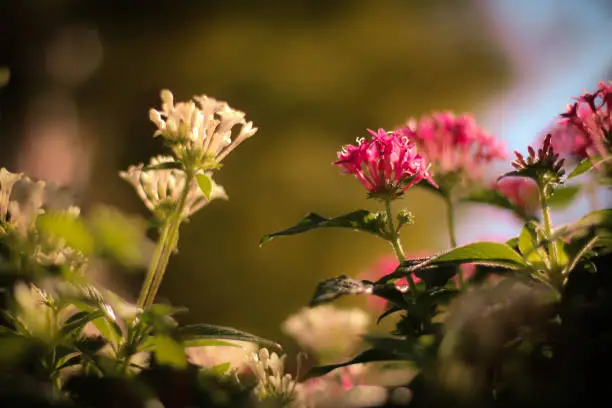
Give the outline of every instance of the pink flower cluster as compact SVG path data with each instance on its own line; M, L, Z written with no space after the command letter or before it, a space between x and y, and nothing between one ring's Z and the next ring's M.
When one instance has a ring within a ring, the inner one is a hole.
M494 188L501 194L507 198L510 202L524 213L528 215L533 215L539 210L539 193L537 185L533 180L521 177L513 177L511 178L505 178L496 183Z
M543 132L540 138L539 144L543 143L545 137L549 134L551 135L551 142L554 152L557 153L568 161L575 162L579 162L589 156L589 152L593 147L589 138L578 128L572 125L568 125L565 120L560 123L556 123L555 125Z
M574 145L581 146L583 156L599 155L606 158L610 153L610 144L612 141L612 83L607 83L601 82L594 93L585 92L582 96L575 98L576 102L568 106L567 111L561 115L562 119L559 124L561 128L565 127L567 132L575 135Z
M342 151L338 152L338 160L334 164L344 169L346 173L354 175L369 192L372 197L387 197L394 198L400 195L408 188L424 179L433 185L437 186L429 174L427 164L421 155L417 154L417 149L415 143L401 133L397 132L388 132L383 129L377 131L367 130L372 136L371 140L363 139L357 139L357 144L344 146Z
M432 164L432 170L438 182L447 175L459 175L461 181L476 181L482 179L485 166L497 159L505 159L507 155L505 144L478 127L473 118L465 114L456 116L450 112L436 112L429 116L424 116L418 120L410 119L405 127L401 128L397 131L416 142L420 153Z

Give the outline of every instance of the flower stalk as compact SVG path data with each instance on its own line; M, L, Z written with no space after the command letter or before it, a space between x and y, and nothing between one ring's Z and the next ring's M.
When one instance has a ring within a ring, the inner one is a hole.
M396 229L394 225L393 218L393 214L391 206L391 198L389 197L384 199L386 215L387 215L388 225L389 230L388 233L388 239L391 244L398 259L400 263L405 260L405 256L403 248L400 240L399 233ZM413 277L411 273L407 275L407 279L411 290L416 294L416 284Z
M151 307L159 290L172 253L175 250L178 240L180 225L183 219L184 208L186 203L190 187L194 179L193 173L188 171L186 174L186 179L184 187L180 197L174 210L168 218L165 223L144 283L138 301L138 306L146 310Z
M542 216L545 232L548 239L552 236L552 225L550 213L550 208L548 204L546 193L546 189L547 187L545 183L539 183L539 191L540 203L542 211ZM557 245L555 239L549 243L548 248L551 260L551 270L556 271L558 264L557 249Z
M448 231L450 244L452 248L456 248L457 244L455 228L454 205L454 202L448 195L445 198L446 203L447 217L447 229ZM458 286L463 289L464 286L463 271L460 265L457 270Z

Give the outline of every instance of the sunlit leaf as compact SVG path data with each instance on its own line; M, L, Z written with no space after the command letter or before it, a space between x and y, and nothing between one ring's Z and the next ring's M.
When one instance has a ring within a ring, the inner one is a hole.
M526 258L527 262L534 264L540 264L547 260L546 254L539 246L540 239L539 239L536 227L533 223L527 223L521 231L518 241L518 249Z
M62 212L50 212L39 216L36 221L39 231L46 235L64 240L67 245L80 251L87 255L93 253L94 243L92 235L81 218Z
M584 159L571 171L567 177L569 179L576 177L585 173L589 171L594 165L594 163L599 162L602 158L599 156L591 156L593 157L588 157Z
M182 163L177 161L170 161L168 162L164 162L153 165L144 166L143 171L162 170L166 170L175 169L182 170L183 168Z
M202 369L203 373L207 374L211 374L217 376L221 376L227 374L231 367L230 361L213 366L213 367Z
M178 314L184 313L188 312L188 309L184 307L177 307L165 304L154 304L149 309L152 313L160 315L171 316Z
M63 357L59 359L58 360L55 367L55 371L59 371L65 368L81 364L83 357L83 356L79 354L73 355L68 355Z
M307 214L304 219L297 224L284 230L264 235L261 239L259 244L260 246L273 238L278 236L293 235L320 228L346 228L359 231L364 231L384 238L384 232L382 224L378 214L365 210L358 210L335 218L327 218L314 213Z
M281 346L277 343L243 331L234 328L207 324L195 324L179 327L178 333L182 340L186 342L195 342L203 340L227 340L242 341L257 344L261 346L277 350L281 350Z
M104 338L111 344L117 347L121 343L122 333L120 328L118 324L114 321L107 317L102 317L92 320L92 323Z
M202 192L206 198L206 199L210 199L210 197L213 187L213 182L210 176L206 174L201 173L196 175L196 180L199 187Z
M91 312L87 311L80 311L68 318L60 330L59 333L60 338L62 338L72 334L80 332L85 326L85 325L94 320L103 316L104 315L100 310Z
M124 265L133 266L141 264L144 258L142 249L145 238L146 225L144 221L134 217L129 217L125 215L120 211L114 208L106 206L99 206L92 210L89 222L94 236L97 249L100 253L108 256Z
M161 334L157 334L154 339L154 351L156 360L159 364L172 366L178 368L184 368L187 364L187 358L183 346L178 342L167 335Z
M580 192L580 188L576 186L564 186L555 188L552 196L548 200L548 204L552 207L565 207L571 204L576 198Z
M236 343L229 341L217 339L200 338L198 339L191 339L183 341L186 347L228 347L241 348L242 346Z
M428 263L431 265L457 265L467 263L473 263L486 265L503 266L515 269L525 267L526 263L518 253L505 243L493 242L476 242L454 248L447 252L432 258Z

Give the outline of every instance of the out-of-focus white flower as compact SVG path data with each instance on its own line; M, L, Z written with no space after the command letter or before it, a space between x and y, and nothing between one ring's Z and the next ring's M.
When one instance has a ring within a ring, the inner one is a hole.
M214 199L228 199L223 187L213 182L210 199L206 198L194 179L189 186L185 187L186 179L186 173L179 169L145 169L143 163L136 166L130 166L126 172L120 172L120 176L134 186L138 194L148 209L154 213L159 219L164 220L173 210L177 204L184 188L189 188L182 216L187 218ZM159 166L165 163L175 163L174 159L169 156L158 156L151 159L149 166Z
M294 380L290 374L284 373L284 362L286 355L280 357L275 353L270 353L265 347L256 352L252 353L248 361L250 367L257 379L258 384L254 390L259 399L280 399L283 403L288 405L296 399L298 383Z
M3 222L9 222L20 235L25 236L29 230L33 227L38 215L43 212L42 207L44 202L45 190L45 183L42 181L34 181L20 173L14 174L9 172L4 169L0 169L0 186L2 190L0 197L0 217Z
M172 147L177 159L185 163L194 163L198 168L215 167L235 148L242 142L256 133L257 128L253 128L253 123L245 121L245 113L231 108L227 103L204 95L196 96L191 101L174 103L173 94L168 90L161 90L162 107L160 111L151 108L149 113L150 119L158 128L154 135L160 135L166 139ZM240 130L232 142L232 130L235 125L240 125Z
M230 369L239 371L249 366L249 358L251 354L256 352L256 346L251 343L243 342L229 342L236 346L201 346L187 347L186 351L189 361L193 364L206 368L211 368L226 363L230 363Z
M317 353L320 359L344 359L354 352L361 340L360 336L365 334L370 321L370 316L360 308L343 309L330 305L323 305L312 308L303 308L297 313L289 317L281 326L284 333L293 337L302 348Z
M33 258L39 263L44 266L57 265L64 265L78 271L87 265L88 259L83 253L78 250L66 245L66 241L58 237L46 236L38 236L38 241L33 251ZM59 216L64 216L77 219L80 215L80 208L75 206L71 206L64 210L55 212Z
M18 181L23 177L23 173L13 173L9 172L6 168L0 168L0 220L5 223L7 219L8 208L10 200L10 195L14 185Z

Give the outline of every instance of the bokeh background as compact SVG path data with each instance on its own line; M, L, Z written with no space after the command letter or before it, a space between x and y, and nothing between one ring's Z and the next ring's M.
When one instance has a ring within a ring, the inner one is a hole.
M318 281L338 274L359 275L390 250L382 240L348 231L322 231L274 241L258 249L260 235L294 224L309 210L332 216L360 208L376 209L376 203L367 201L359 184L330 165L339 147L365 134L365 128L391 128L414 116L434 110L471 111L485 128L505 139L511 149L524 149L561 112L572 97L612 76L612 47L608 44L612 23L612 3L604 0L505 0L273 1L222 1L0 0L0 68L0 82L9 82L0 91L0 165L69 187L85 211L94 203L107 203L134 214L148 215L129 185L118 178L117 172L164 150L160 140L151 138L154 129L148 118L148 108L159 105L159 89L170 88L179 100L204 92L246 112L260 132L230 155L216 179L228 191L230 202L214 202L182 229L180 253L173 258L159 298L191 309L185 322L205 322L235 326L294 347L280 331L280 322L307 303ZM417 224L405 228L402 238L408 252L445 250L443 204L428 192L411 191L399 204L414 212ZM486 208L468 208L460 210L460 242L489 237L511 237L517 226L516 221ZM108 283L128 297L135 297L143 271L113 271ZM557 219L570 220L584 204L584 200ZM509 168L509 163L501 163L491 174ZM366 306L360 298L346 302Z

